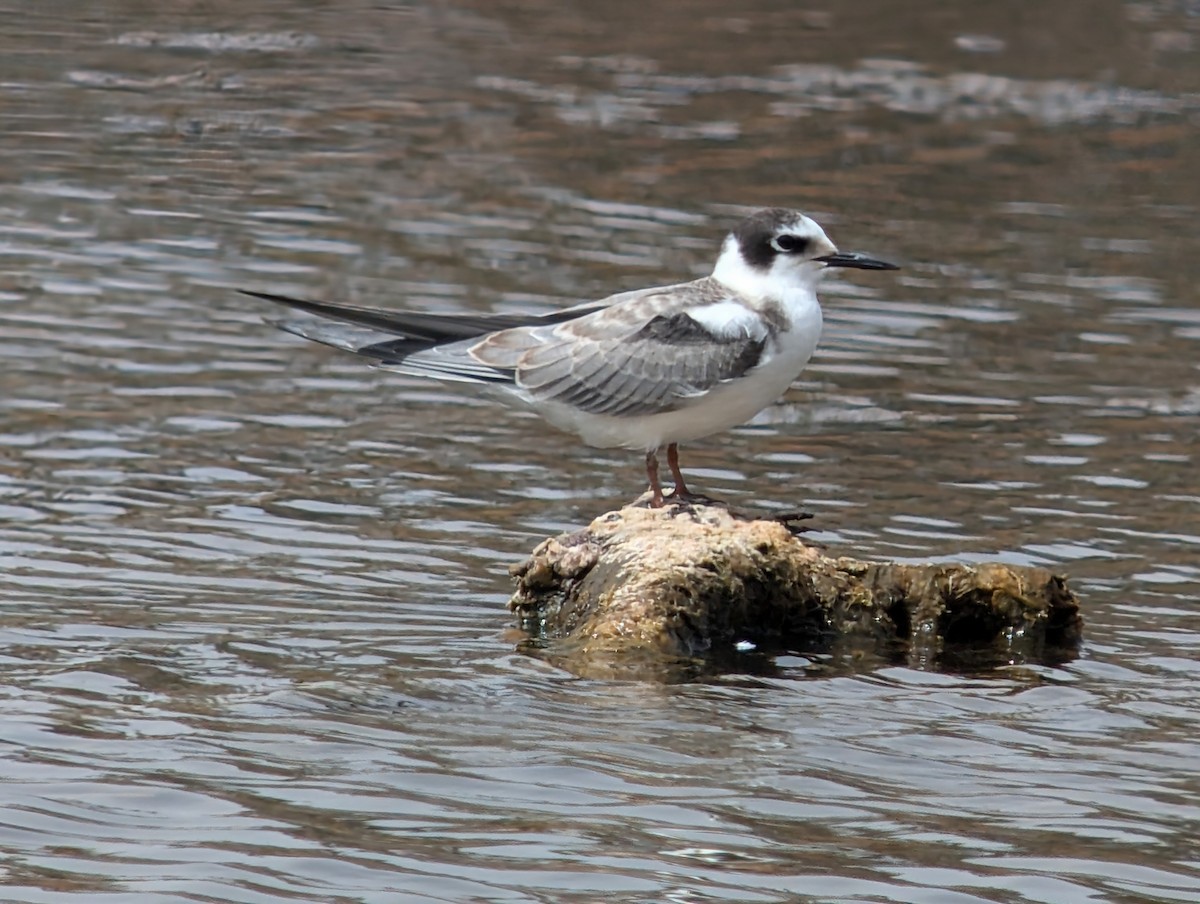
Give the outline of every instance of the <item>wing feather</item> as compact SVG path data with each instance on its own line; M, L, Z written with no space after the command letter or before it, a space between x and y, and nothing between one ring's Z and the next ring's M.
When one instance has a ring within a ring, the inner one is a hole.
M708 325L690 316L687 308L651 315L626 334L611 324L588 323L589 318L560 325L546 332L545 343L521 356L516 367L515 382L534 399L556 401L595 414L623 417L660 413L684 407L722 384L747 374L761 359L769 331L764 321L758 328L716 333Z

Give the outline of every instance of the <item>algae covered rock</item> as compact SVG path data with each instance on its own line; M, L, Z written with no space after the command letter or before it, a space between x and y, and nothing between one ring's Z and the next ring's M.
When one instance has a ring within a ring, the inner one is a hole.
M900 564L830 556L800 540L785 522L739 515L716 503L647 508L634 504L601 516L582 530L545 540L526 561L510 569L518 587L509 604L523 628L541 644L549 644L567 667L588 671L584 664L633 656L636 662L670 661L718 654L743 641L764 648L816 650L850 646L902 655L912 664L927 665L967 649L982 649L1015 662L1060 657L1079 643L1081 624L1078 606L1064 579L1045 570L993 563L980 565Z

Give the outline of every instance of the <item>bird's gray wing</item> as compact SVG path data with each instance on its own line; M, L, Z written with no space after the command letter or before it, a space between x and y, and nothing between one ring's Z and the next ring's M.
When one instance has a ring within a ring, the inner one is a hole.
M711 280L701 281L641 294L591 315L550 327L508 330L493 334L470 348L470 356L479 364L511 372L514 384L533 400L557 401L590 413L624 417L675 411L722 384L743 376L760 362L771 330L766 320L730 296L727 289ZM716 310L737 315L725 329L712 312Z

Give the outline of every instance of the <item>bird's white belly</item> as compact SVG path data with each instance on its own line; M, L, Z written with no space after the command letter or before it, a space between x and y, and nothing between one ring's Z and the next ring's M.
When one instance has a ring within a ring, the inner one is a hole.
M620 447L648 451L673 443L686 442L723 431L746 422L780 397L797 377L815 349L820 329L819 310L816 325L809 324L803 340L795 335L744 377L719 385L705 395L687 401L683 407L657 414L620 417L591 414L561 403L540 403L537 408L539 414L556 427L579 435L587 444L598 447Z

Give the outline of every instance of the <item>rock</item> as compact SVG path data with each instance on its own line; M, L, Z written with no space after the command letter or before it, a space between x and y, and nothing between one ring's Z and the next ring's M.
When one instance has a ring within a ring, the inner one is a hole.
M762 649L866 651L923 666L953 663L978 654L990 662L1021 662L1063 659L1079 645L1082 624L1077 603L1063 578L1042 569L1004 565L895 564L829 556L798 538L785 522L737 514L721 503L677 505L652 510L636 503L598 517L585 529L543 541L526 561L510 569L518 587L509 604L535 645L545 647L561 665L583 674L656 671L730 653L740 641Z

